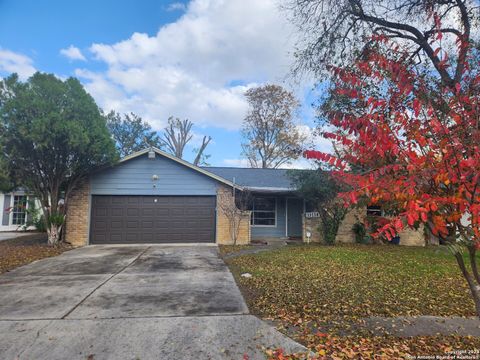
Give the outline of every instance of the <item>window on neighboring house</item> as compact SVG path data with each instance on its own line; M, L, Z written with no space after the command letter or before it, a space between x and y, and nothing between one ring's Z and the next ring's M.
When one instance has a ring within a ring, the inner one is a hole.
M382 216L382 210L380 206L367 206L367 216Z
M256 226L276 226L276 198L259 197L255 197L251 203L251 212L252 210L251 219L251 225Z
M15 195L14 197L14 201L12 211L12 225L24 225L26 222L26 214L27 200L27 196L21 195Z

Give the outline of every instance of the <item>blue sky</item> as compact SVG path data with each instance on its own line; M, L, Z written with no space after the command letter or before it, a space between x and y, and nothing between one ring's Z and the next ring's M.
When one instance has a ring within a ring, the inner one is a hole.
M206 133L214 138L207 150L212 166L237 166L246 163L240 156L240 126L247 109L243 94L248 88L266 83L278 83L294 91L303 103L298 121L302 131L310 132L313 126L313 111L310 105L313 99L309 84L291 86L288 76L296 32L279 12L277 0L193 0L189 2L142 0L63 1L57 0L0 0L0 77L16 71L25 79L35 70L53 73L60 77L77 76L103 109L124 112L132 111L140 115L156 129L162 129L169 115L187 117L195 123L196 140ZM317 140L317 147L327 147L325 143ZM306 166L304 162L294 166Z

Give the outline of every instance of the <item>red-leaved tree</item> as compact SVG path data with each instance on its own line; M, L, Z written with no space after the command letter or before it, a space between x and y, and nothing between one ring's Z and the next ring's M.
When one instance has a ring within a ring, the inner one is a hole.
M402 52L401 48L392 44L385 36L372 39L379 45L367 52L350 68L332 68L335 83L333 90L337 100L348 102L350 106L332 106L325 114L334 130L322 134L337 143L337 156L312 150L304 152L305 157L326 162L335 168L335 175L347 183L352 190L341 195L349 206L359 203L378 204L389 210L390 221L375 234L391 239L406 227L417 228L421 224L427 226L433 234L446 240L468 284L475 302L477 313L480 317L480 276L477 268L476 253L480 246L480 82L478 53L472 47L467 53L462 75L457 82L448 84L436 78L428 71L420 72ZM435 51L442 60L441 66L449 68L449 59L439 46ZM456 45L458 50L471 46L459 36ZM463 249L467 249L468 261L464 260Z

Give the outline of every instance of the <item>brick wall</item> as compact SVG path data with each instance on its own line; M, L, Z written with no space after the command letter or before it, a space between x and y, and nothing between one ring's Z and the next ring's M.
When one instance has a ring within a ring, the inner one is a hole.
M217 244L221 244L225 245L229 244L233 244L233 240L231 232L231 222L225 213L222 209L222 205L227 206L232 206L234 199L233 201L232 189L224 185L219 185L217 192L217 208L216 231ZM242 245L249 244L251 239L250 222L250 211L245 211L243 215L241 215L239 230L236 245Z
M355 243L355 235L352 229L353 225L358 221L362 221L366 214L366 210L353 209L347 213L344 218L339 227L336 238L336 242L343 243Z
M426 240L424 232L424 228L422 224L418 230L416 230L407 228L400 233L400 245L411 246L425 246L426 244Z
M336 238L336 243L355 243L355 235L352 228L355 223L364 219L366 215L366 209L354 209L348 212L340 225ZM418 230L406 229L400 233L400 245L411 246L425 246L425 239L423 227ZM303 217L303 240L306 241L306 231L310 231L312 233L311 242L323 242L323 238L318 229L321 223L319 218L307 218Z
M302 219L303 225L302 223L303 229L303 239L306 243L307 239L307 232L310 232L311 236L310 237L310 242L320 243L323 242L323 238L322 234L319 230L319 227L321 223L320 218L316 217L310 218L303 216Z
M68 205L66 221L66 229L65 240L75 246L84 246L88 244L88 240L90 207L89 184L89 180L85 180L79 184L72 192L68 201Z

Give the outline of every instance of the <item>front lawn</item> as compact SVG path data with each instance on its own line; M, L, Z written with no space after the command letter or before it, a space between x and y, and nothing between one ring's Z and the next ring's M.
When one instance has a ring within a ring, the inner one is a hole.
M244 293L251 311L264 318L275 320L285 332L317 350L332 351L336 345L341 347L353 344L375 352L380 349L374 346L385 345L384 350L395 347L403 354L429 345L444 355L444 350L463 344L480 349L480 342L477 338L439 337L430 337L401 340L386 336L379 340L361 332L361 319L373 316L382 316L386 317L424 315L451 316L475 316L474 305L465 282L452 256L442 248L412 248L396 246L368 246L354 245L329 247L312 245L308 246L287 247L277 250L232 258L227 261ZM244 271L253 274L251 278L239 277ZM339 341L337 335L354 336ZM340 352L340 357L349 357Z
M10 240L0 241L0 274L11 270L15 268L43 258L56 256L66 251L71 249L71 246L63 245L56 247L47 246L46 240L34 238L35 239L27 238L18 238Z
M219 248L219 252L221 256L224 256L233 253L243 250L249 249L255 247L251 245L220 245Z

